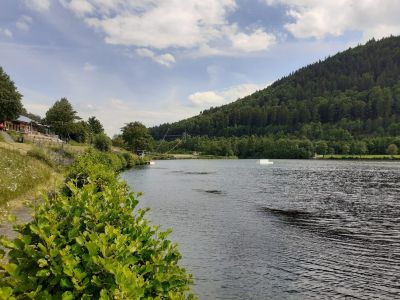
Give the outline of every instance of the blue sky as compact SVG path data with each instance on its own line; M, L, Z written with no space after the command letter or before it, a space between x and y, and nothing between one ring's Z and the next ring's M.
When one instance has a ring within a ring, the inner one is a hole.
M140 121L149 126L175 121L194 115L206 108L230 102L264 87L298 68L363 42L373 37L379 38L400 33L400 1L392 0L202 0L2 0L0 4L0 64L12 78L23 95L23 103L29 111L43 116L48 108L61 97L67 97L83 119L95 114L101 121L110 135L117 133L124 124L131 121Z

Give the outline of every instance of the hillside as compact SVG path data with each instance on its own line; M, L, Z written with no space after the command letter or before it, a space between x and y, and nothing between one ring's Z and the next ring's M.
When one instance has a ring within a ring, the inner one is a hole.
M193 136L224 137L256 135L260 136L289 135L314 140L344 140L377 136L393 136L400 135L400 37L390 37L378 41L372 40L363 45L352 48L328 58L305 67L277 81L265 89L227 105L203 111L200 115L171 124L163 124L150 129L154 139L161 139L168 129L168 134L181 134L186 131Z

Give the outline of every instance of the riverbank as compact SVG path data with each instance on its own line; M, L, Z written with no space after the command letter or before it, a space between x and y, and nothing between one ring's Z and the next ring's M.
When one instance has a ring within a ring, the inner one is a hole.
M220 156L214 155L194 154L183 153L163 154L153 153L148 155L151 160L174 160L195 159L238 159L238 157L236 156Z
M385 155L352 155L348 154L344 155L338 155L334 154L336 155L320 155L314 158L317 158L315 159L330 160L400 160L400 155L389 155L383 154Z

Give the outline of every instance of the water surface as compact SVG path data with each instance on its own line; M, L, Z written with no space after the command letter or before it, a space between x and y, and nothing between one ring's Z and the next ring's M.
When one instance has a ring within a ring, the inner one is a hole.
M174 230L170 238L178 244L183 257L182 264L194 275L195 283L193 289L200 299L389 299L400 298L400 162L369 162L294 160L275 160L275 165L261 166L254 160L180 160L174 161L157 161L155 165L125 172L122 176L135 191L142 191L141 206L152 208L148 216L155 223Z

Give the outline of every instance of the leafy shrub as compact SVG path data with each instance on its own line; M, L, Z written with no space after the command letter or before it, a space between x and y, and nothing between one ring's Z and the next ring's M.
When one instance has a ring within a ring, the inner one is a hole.
M105 134L104 133L100 133L100 134L95 135L93 139L93 145L96 149L100 151L107 152L111 150L112 142L110 138Z
M390 144L387 149L387 153L390 155L394 155L398 154L398 148L396 144Z
M87 183L90 176L91 181L97 184L100 191L103 186L112 183L114 185L117 179L114 173L130 167L145 163L138 156L125 152L124 153L102 152L97 151L94 149L89 149L83 154L77 157L74 164L69 169L66 176L67 180L75 179L78 187L81 187ZM68 190L68 186L64 186L64 191Z
M98 190L102 190L104 186L111 184L115 185L118 181L114 173L120 169L120 161L111 153L101 153L92 149L90 149L82 155L77 157L74 164L69 169L66 176L67 181L74 180L78 188L82 187L89 182L89 176L92 183L93 183L97 186ZM66 184L63 189L65 193L69 194L69 188Z
M38 148L34 147L36 148L33 148L27 152L27 155L42 161L46 163L47 165L52 166L54 165L52 159L51 161L51 157L42 149Z
M125 160L127 164L127 168L130 168L136 165L144 164L143 163L143 161L136 155L129 152L125 152L121 154Z
M8 261L0 263L3 273L0 279L0 296L7 299L143 299L191 299L195 297L188 292L192 277L177 263L181 257L176 246L166 239L169 232L161 232L144 218L146 210L135 210L138 202L134 193L128 192L126 186L117 180L116 175L105 165L93 162L96 158L97 153L91 151L77 160L76 170L85 172L87 177L83 185L79 181L79 171L76 178L72 177L67 181L68 193L59 193L51 199L47 198L35 208L35 213L32 221L26 224L14 226L20 236L12 241L2 238L0 244L9 250ZM99 173L107 174L108 180L99 188Z

